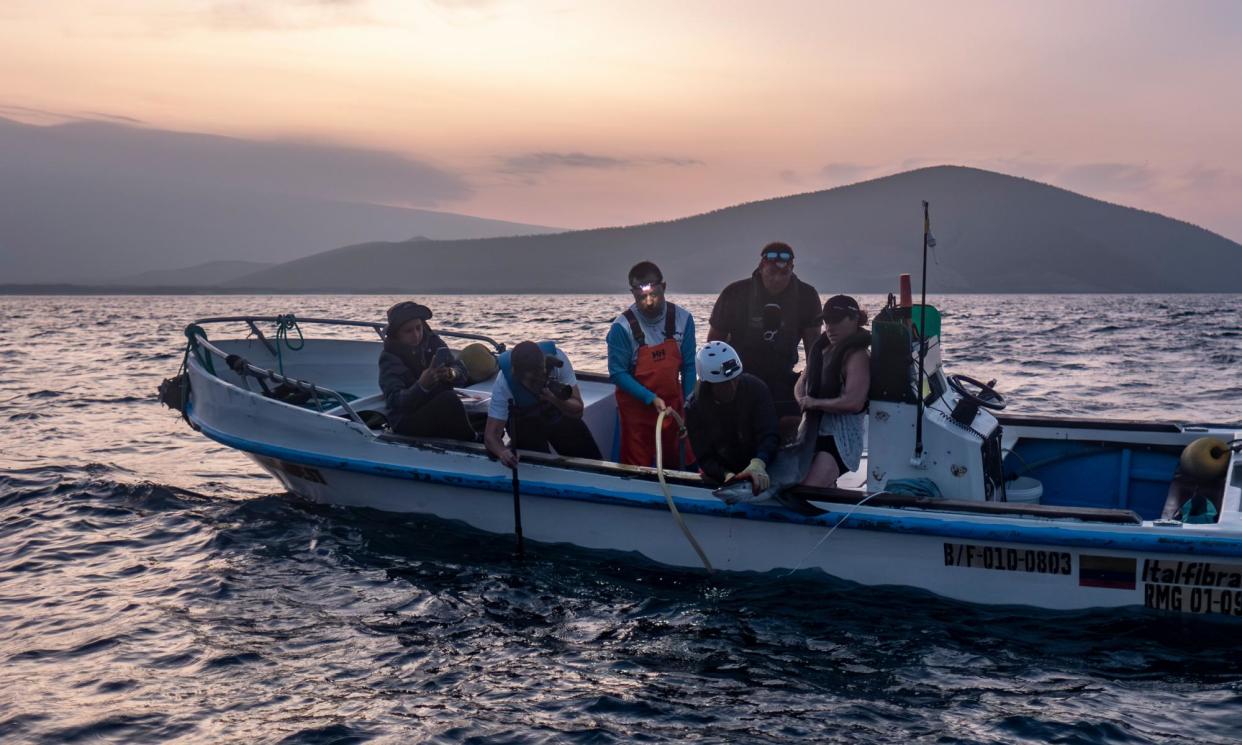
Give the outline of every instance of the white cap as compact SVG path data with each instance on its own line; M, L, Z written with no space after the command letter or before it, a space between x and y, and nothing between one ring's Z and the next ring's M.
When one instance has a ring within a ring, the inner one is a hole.
M727 343L720 341L711 341L696 354L696 364L698 377L704 381L712 383L720 383L729 381L739 376L743 370L742 363L736 351Z

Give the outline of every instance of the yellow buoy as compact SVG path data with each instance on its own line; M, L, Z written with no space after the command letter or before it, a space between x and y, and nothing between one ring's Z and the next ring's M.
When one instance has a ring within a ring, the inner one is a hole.
M471 343L462 349L458 358L465 368L468 378L468 383L472 384L486 380L495 375L499 368L495 356L482 343Z
M1197 480L1212 481L1222 476L1227 469L1231 452L1227 443L1215 437L1203 437L1193 441L1182 452L1180 458L1180 466L1183 473Z

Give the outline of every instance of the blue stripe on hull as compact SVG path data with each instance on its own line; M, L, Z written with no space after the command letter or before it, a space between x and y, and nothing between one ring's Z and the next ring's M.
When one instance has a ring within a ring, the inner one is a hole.
M847 514L849 508L816 516L803 516L784 509L745 504L730 506L714 499L710 501L675 498L677 506L682 513L829 527L844 521L844 528L973 540L1084 548L1156 554L1186 554L1242 558L1242 538L1191 536L1149 532L1119 533L1041 525L988 524L947 518L901 515ZM262 443L230 435L196 421L202 432L215 441L235 449L310 466L370 474L388 478L417 481L506 493L512 489L509 475L489 477L329 456ZM585 486L570 487L522 479L522 492L534 496L618 505L646 509L668 509L664 497L638 492L609 490Z

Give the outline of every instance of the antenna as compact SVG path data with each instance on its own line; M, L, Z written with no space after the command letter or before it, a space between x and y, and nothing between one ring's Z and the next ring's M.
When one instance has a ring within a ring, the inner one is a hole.
M925 359L927 351L926 326L926 309L927 263L930 235L929 204L925 199L922 203L924 218L921 287L920 315L918 327L919 339L918 375L915 382L917 402L916 429L916 438L911 465L921 468L925 467L923 440L923 414L924 406L923 383L925 371Z

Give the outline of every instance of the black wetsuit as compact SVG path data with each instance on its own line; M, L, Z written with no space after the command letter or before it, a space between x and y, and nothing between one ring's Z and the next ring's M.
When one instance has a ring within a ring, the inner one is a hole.
M711 327L726 334L726 340L738 353L745 371L761 379L769 387L779 416L796 416L801 412L792 393L797 375L793 372L798 360L798 345L805 329L819 327L821 310L819 297L815 288L793 275L788 285L781 293L774 295L767 293L757 268L751 277L731 283L722 291L713 308L710 320Z
M686 407L686 425L697 464L705 476L716 482L723 482L727 473L737 473L746 468L754 457L769 465L779 445L778 419L768 387L756 376L743 373L738 379L738 388L732 402L716 401L710 390L712 383L701 383Z

